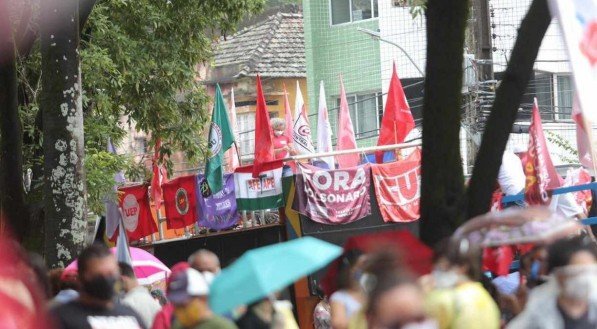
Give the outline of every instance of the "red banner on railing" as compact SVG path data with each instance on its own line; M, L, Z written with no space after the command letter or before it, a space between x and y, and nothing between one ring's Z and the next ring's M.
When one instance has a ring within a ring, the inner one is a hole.
M417 220L420 216L420 196L421 160L421 151L417 148L411 155L404 160L385 164L372 164L372 172L375 192L381 214L385 222L407 222Z

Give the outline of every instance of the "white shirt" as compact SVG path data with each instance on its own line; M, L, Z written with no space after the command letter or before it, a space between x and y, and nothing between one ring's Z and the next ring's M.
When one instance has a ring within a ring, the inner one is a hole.
M552 196L551 203L550 201L549 209L559 215L563 216L567 218L575 218L575 216L583 214L584 212L582 208L576 201L573 193L567 193L563 194L557 195Z
M146 328L151 328L152 326L155 315L161 310L161 306L158 301L155 300L144 286L137 286L128 292L122 300L122 304L126 305L133 309L140 317L143 321Z
M353 297L345 290L339 290L335 292L330 296L330 303L338 302L344 305L347 318L349 319L352 315L359 311L361 307L361 303Z
M521 160L514 154L508 151L503 153L502 162L498 175L498 182L502 191L506 195L516 195L525 190L526 178Z

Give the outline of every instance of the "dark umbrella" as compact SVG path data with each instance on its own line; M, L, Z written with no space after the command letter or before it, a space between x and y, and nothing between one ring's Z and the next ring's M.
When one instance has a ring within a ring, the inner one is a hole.
M413 272L420 275L428 274L432 268L432 263L433 251L408 231L387 231L385 232L366 234L350 237L344 245L344 252L351 250L358 249L365 253L369 253L390 248L398 252L402 257L404 262L409 268ZM340 260L338 259L330 265L322 280L322 287L324 291L328 296L337 290L336 283Z

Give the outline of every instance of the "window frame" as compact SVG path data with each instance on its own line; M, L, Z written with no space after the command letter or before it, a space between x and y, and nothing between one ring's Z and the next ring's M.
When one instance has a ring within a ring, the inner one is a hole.
M350 112L350 105L355 104L355 117L351 116L354 131L356 140L370 138L377 136L381 127L381 122L383 115L383 93L379 90L374 92L355 93L347 94L346 97ZM360 109L359 104L364 101L358 101L358 97L365 97L366 99L375 98L375 105L376 125L375 130L359 131L359 115ZM340 98L339 94L336 98L336 106L338 109L338 117L339 115L339 110ZM336 131L335 136L337 135L338 125L339 121L337 116L335 126Z
M238 142L242 161L254 158L254 151L255 117L256 113L253 111L246 111L242 112L237 112L237 121L239 140ZM253 127L251 132L251 122L253 122ZM242 149L246 142L246 149ZM241 128L248 128L248 130L244 130ZM251 141L254 143L251 146ZM242 126L245 125L245 127Z
M560 122L569 122L573 121L572 115L573 109L571 108L569 113L563 113L561 107L560 93L567 92L565 91L559 91L560 86L559 79L561 77L569 77L569 83L572 89L570 91L572 97L571 102L571 106L573 106L574 100L574 84L572 78L572 74L560 73L554 73L552 78L553 86L552 88L553 92L553 101L555 112L555 121ZM562 116L569 116L569 118L565 118Z
M332 0L328 0L329 23L329 26L332 27L343 26L355 23L367 21L379 18L379 0L374 0L370 0L370 5L372 16L371 18L363 19L354 22L353 15L353 0L346 0L349 4L349 20L350 21L336 24L333 24L332 9ZM376 13L374 3L376 1L378 2L378 9ZM377 16L374 15L377 14Z

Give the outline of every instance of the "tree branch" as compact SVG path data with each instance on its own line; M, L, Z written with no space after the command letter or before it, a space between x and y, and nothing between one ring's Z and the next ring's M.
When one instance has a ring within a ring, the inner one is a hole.
M482 143L475 164L467 195L468 205L467 219L487 212L490 208L491 198L501 163L502 155L504 151L517 114L520 103L533 71L533 67L542 41L551 21L551 16L546 0L534 0L520 26L515 44L505 74L497 91L495 101L484 133Z

